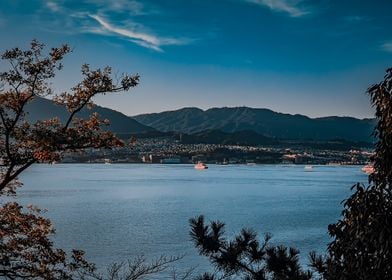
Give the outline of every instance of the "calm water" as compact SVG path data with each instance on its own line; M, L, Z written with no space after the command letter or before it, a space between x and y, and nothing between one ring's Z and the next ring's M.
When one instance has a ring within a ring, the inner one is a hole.
M219 166L211 165L209 170L196 171L192 165L84 164L35 165L21 177L25 185L19 192L19 198L24 205L31 203L48 209L47 216L51 218L57 230L55 238L57 246L65 248L81 248L85 250L89 259L100 266L134 257L142 254L150 258L163 254L170 255L186 254L183 262L177 265L184 267L198 264L201 270L207 267L207 259L198 255L189 237L188 219L202 213L209 220L218 219L227 223L227 235L233 235L243 227L251 227L261 234L269 232L273 234L273 243L281 243L299 248L301 252L302 262L306 263L307 253L311 250L323 251L328 241L327 225L337 220L341 210L341 201L349 195L351 186L357 182L366 182L367 178L357 166L348 167L316 166L312 172L305 172L303 166L271 165L244 166L238 165Z

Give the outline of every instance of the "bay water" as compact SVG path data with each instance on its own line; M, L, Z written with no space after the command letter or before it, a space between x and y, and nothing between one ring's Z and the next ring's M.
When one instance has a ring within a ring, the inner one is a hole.
M327 226L339 219L342 208L341 202L351 194L350 187L357 182L367 183L367 176L361 172L360 166L315 166L309 172L301 165L210 165L208 170L195 170L192 165L106 164L60 164L52 165L36 164L26 171L21 178L24 185L18 192L18 199L22 205L33 204L48 210L44 215L51 219L56 229L55 242L56 246L69 250L73 248L84 249L88 259L102 268L113 262L119 262L142 255L151 260L162 255L185 255L176 265L179 270L197 266L198 271L209 270L209 264L205 257L199 256L189 236L189 219L202 214L208 220L219 220L226 223L226 237L232 237L244 227L253 229L260 234L260 240L266 232L273 234L271 244L282 244L298 248L301 253L301 263L306 264L308 253L313 250L323 253L329 241Z

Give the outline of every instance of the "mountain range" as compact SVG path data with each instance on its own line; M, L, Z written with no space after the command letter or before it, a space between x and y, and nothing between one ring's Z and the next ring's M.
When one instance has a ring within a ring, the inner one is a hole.
M153 128L142 124L132 118L125 115L117 111L107 108L99 106L95 106L92 110L84 109L75 116L82 118L88 118L93 112L97 112L101 119L108 119L110 122L109 130L115 133L120 137L127 138L133 134L153 133L157 131ZM58 117L63 123L68 119L69 113L65 107L57 105L52 101L41 97L35 97L32 102L27 104L26 109L27 114L26 119L31 122L48 119L55 117Z
M358 119L350 117L335 117L312 118L302 115L295 115L279 113L268 109L258 109L246 107L222 108L214 108L206 110L195 108L187 108L159 113L145 114L130 117L111 109L99 106L95 106L92 110L84 109L77 116L86 118L93 112L97 112L101 118L107 118L110 122L108 129L115 133L122 138L128 138L132 135L147 135L151 137L163 135L183 134L182 143L241 143L250 145L275 143L281 141L331 141L340 140L354 142L364 142L369 143L373 142L372 134L375 123L375 119ZM36 97L26 108L28 120L33 121L51 118L57 116L64 122L69 114L65 108L55 104L52 100Z
M375 119L358 119L351 117L333 117L312 118L298 114L294 115L275 112L268 109L258 109L246 107L239 107L229 108L226 107L222 108L213 108L204 111L198 108L185 108L173 111L168 111L160 113L145 114L134 116L134 119L143 124L164 132L172 131L190 134L200 133L204 131L217 130L227 133L233 133L241 131L252 131L260 135L271 138L282 139L327 141L339 139L356 142L372 142L372 134L375 124Z

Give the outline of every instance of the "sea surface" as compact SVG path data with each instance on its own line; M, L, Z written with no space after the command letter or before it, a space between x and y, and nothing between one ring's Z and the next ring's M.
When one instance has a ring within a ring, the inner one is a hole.
M367 176L361 172L360 166L314 166L313 171L306 171L302 165L211 165L208 170L195 170L192 165L105 164L67 164L47 165L42 164L33 166L25 172L21 178L25 185L18 191L18 199L24 206L31 203L47 210L45 215L53 221L57 232L54 238L56 246L67 249L78 248L85 250L89 260L95 262L100 269L113 262L119 262L142 255L151 260L161 255L185 255L181 261L175 264L178 270L196 266L198 271L209 270L209 264L205 257L199 256L189 236L189 218L202 214L209 220L219 220L225 223L227 236L232 237L243 227L252 228L259 233L261 238L267 232L273 234L272 243L298 247L301 252L301 263L306 264L309 251L314 250L323 253L329 240L327 226L339 219L342 208L341 202L351 193L350 187L357 182L367 183Z

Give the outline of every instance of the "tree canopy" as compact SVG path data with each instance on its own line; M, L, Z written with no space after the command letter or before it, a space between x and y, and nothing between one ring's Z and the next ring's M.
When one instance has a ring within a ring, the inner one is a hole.
M77 113L84 108L93 106L93 97L99 94L127 91L139 84L139 75L124 75L116 81L112 76L112 70L109 66L102 69L91 69L88 64L83 65L81 71L84 78L69 91L56 95L51 88L51 80L62 67L62 60L71 50L67 44L46 51L44 45L33 39L29 49L25 50L18 48L7 50L1 55L2 59L9 63L9 71L0 72L0 195L16 194L16 188L22 184L17 177L34 163L58 160L63 152L81 149L122 146L123 142L118 139L111 133L101 128L109 123L95 114L88 119L77 118ZM96 269L93 265L84 260L82 251L74 249L71 260L67 259L64 250L54 248L50 236L55 232L49 219L42 217L38 208L32 207L26 211L16 202L5 202L1 199L0 214L0 277L11 279L69 279L80 278L86 274L91 274ZM25 119L25 106L37 96L52 98L57 104L65 106L69 112L69 119L63 124L56 118L29 123Z
M377 125L374 133L378 140L375 151L374 162L375 172L369 176L369 183L366 187L359 183L353 186L354 192L344 203L341 220L329 226L328 230L332 240L328 247L326 256L311 255L312 264L321 274L326 279L392 279L392 155L392 68L387 70L383 81L370 87L368 90L377 120Z
M201 255L207 256L219 272L214 274L206 273L198 278L201 280L211 280L232 277L236 279L253 280L278 279L293 279L304 280L311 279L312 275L310 271L303 271L299 263L299 251L294 248L288 248L284 246L269 246L270 235L265 235L263 242L258 242L257 235L253 230L247 229L242 229L240 233L231 240L227 240L224 236L224 224L218 221L206 225L203 216L199 216L190 220L191 228L190 234Z
M328 225L328 231L332 240L328 246L325 255L318 255L312 251L309 256L310 266L314 270L313 274L301 268L298 262L298 250L282 246L272 247L268 246L269 236L260 244L255 233L251 230L243 229L239 235L230 240L224 239L224 224L219 222L213 222L209 225L205 224L203 216L190 220L191 228L191 237L198 249L200 254L208 257L217 270L214 274L207 273L199 277L204 280L217 279L233 276L248 280L271 279L308 279L315 278L339 280L354 279L392 279L392 68L387 70L383 81L370 87L367 92L375 109L377 124L374 133L378 140L375 151L374 162L375 172L369 176L368 186L358 183L351 187L354 191L352 195L344 201L343 206L342 217L334 224Z
M90 69L88 64L83 65L81 71L84 78L68 92L55 95L51 87L50 80L55 77L56 71L61 70L63 66L61 61L71 50L67 44L60 47L51 49L48 53L44 53L44 45L33 39L29 49L23 50L16 48L4 52L1 58L9 63L11 69L0 73L1 92L0 97L0 156L3 162L0 175L0 193L13 192L18 184L16 180L19 174L34 163L58 160L62 152L72 150L93 147L111 147L124 144L111 133L101 130L102 126L107 125L107 121L100 120L98 115L94 114L88 119L81 119L76 116L83 108L93 106L93 97L97 95L129 90L139 84L139 75L124 75L116 82L112 76L112 70L109 66L102 69ZM32 124L25 120L25 106L37 96L53 98L57 104L64 105L70 113L68 119L65 123L61 123L58 118L38 121Z

